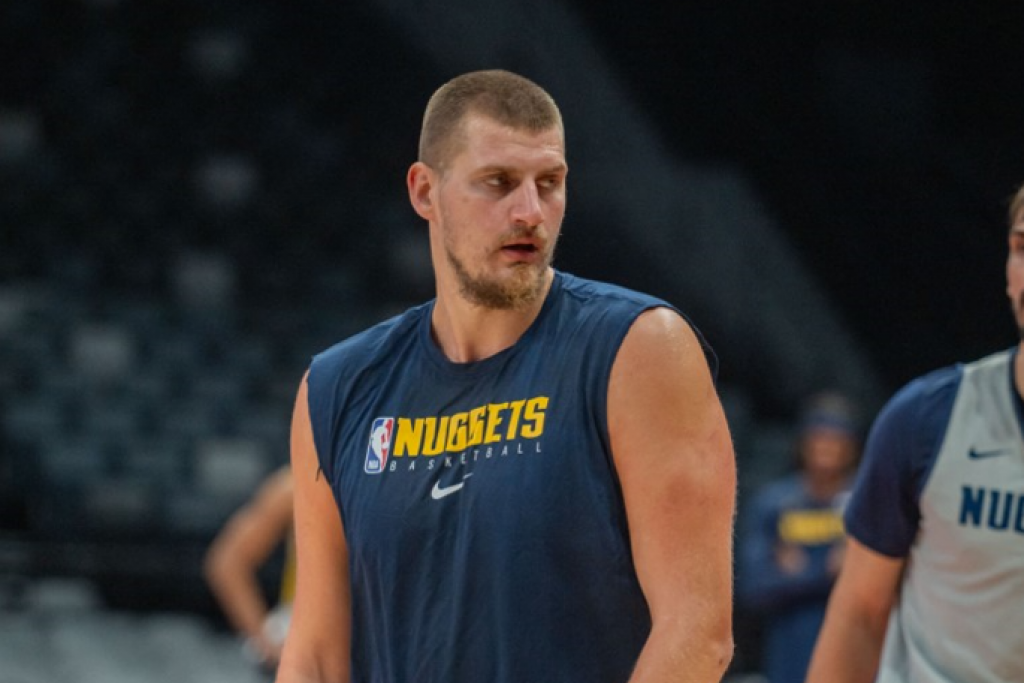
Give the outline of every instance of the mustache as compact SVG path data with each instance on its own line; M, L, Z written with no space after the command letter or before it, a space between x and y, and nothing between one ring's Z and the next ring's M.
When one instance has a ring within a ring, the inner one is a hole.
M515 226L500 235L498 239L498 244L505 245L521 240L529 240L538 242L541 248L552 246L552 241L556 244L561 237L559 233L553 241L550 232L542 225L533 227L521 226Z
M500 238L503 243L514 241L519 239L539 237L543 238L544 236L539 226L532 227L522 226L514 226L509 230L502 234Z

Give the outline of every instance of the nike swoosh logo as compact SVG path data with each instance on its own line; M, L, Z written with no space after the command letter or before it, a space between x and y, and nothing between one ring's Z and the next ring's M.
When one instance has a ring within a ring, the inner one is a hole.
M978 451L973 448L971 448L968 453L969 458L974 460L1000 456L1008 453L1008 449L999 449L983 451Z
M435 483L433 488L431 491L431 499L438 500L457 492L462 489L465 484L465 480L472 476L472 473L468 473L463 478L463 480L457 483L446 487L442 487L439 481Z

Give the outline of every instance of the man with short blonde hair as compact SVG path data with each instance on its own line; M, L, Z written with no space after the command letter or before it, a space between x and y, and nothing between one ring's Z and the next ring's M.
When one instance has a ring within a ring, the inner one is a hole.
M616 683L719 682L732 656L732 528L736 479L730 435L714 385L714 356L694 327L671 305L654 297L557 271L551 265L565 212L567 167L562 120L549 94L521 76L499 71L463 74L437 91L426 112L419 158L406 175L413 210L427 223L437 297L317 354L300 386L293 416L292 461L295 483L298 583L293 617L277 683Z

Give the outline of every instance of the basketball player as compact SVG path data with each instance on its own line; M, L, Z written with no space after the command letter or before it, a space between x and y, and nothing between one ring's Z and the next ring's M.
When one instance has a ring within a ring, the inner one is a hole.
M550 264L565 210L567 165L561 116L551 97L533 82L508 72L487 70L456 77L433 94L425 113L418 160L409 170L406 183L413 208L428 224L437 298L318 354L298 390L292 436L298 555L298 585L292 624L278 675L279 683L317 682L459 683L719 681L731 658L731 541L736 479L730 436L713 383L708 351L694 328L669 304L648 296L553 270Z
M1024 682L1024 440L1022 434L1024 367L1019 345L974 362L942 369L913 381L896 394L876 419L847 513L848 547L807 678L810 683L872 682L885 683ZM1011 202L1008 258L1006 267L1007 289L1018 327L1024 332L1024 186Z
M293 486L289 467L282 467L269 476L247 504L235 512L217 535L206 554L204 574L210 589L233 627L245 640L246 652L263 667L272 671L277 665L289 622L295 582L294 547L292 540L293 500ZM286 559L278 600L272 609L268 604L259 581L258 572L272 554L282 543L286 545Z

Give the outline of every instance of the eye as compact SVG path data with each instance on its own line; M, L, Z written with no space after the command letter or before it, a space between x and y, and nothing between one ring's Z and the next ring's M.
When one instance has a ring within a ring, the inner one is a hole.
M538 182L538 186L546 190L555 190L562 186L562 176L550 176L541 178Z
M502 188L507 187L510 183L509 178L504 174L498 174L485 177L483 182L487 185L494 188Z

